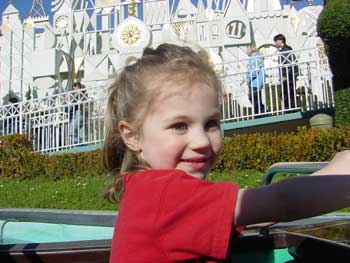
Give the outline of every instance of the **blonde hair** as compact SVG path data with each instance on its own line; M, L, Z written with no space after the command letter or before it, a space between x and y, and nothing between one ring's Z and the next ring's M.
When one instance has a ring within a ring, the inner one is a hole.
M221 84L216 75L213 69L208 62L209 61L207 53L202 51L196 53L187 47L182 47L170 44L163 44L154 49L148 48L144 50L142 57L136 61L133 65L127 66L119 75L109 89L109 96L105 120L105 126L106 134L105 138L103 159L106 170L115 177L113 182L106 194L106 198L113 202L118 202L123 190L122 177L127 173L138 170L149 169L149 165L140 158L139 153L133 151L126 146L123 141L118 129L118 123L122 120L127 121L140 133L143 122L152 104L162 91L161 85L165 82L176 83L183 81L190 82L202 82L213 88L217 91L218 99L221 92ZM177 85L167 85L167 91L173 87L177 89ZM193 85L188 85L189 88Z
M247 49L247 55L249 56L253 54L255 52L259 52L259 49L255 46L257 45L252 44L248 46Z

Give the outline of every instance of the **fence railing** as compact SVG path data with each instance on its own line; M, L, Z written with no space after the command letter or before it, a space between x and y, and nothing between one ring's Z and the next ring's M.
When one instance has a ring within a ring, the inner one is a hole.
M263 57L263 66L256 64L252 66L252 58L244 60L229 62L221 65L221 76L224 88L224 94L222 100L222 122L235 122L270 116L279 115L297 111L307 111L333 107L334 105L331 75L326 57L322 55L321 47L312 49L299 50L292 53L295 58L282 64L281 55L292 55L290 54L276 54ZM105 87L89 88L67 92L45 97L17 103L0 106L0 136L16 133L27 134L33 141L33 147L35 151L46 152L53 152L85 145L101 143L104 138L104 116L106 104L107 92ZM254 80L260 85L254 85Z
M105 86L92 89L84 89L62 93L48 97L7 105L0 107L0 136L15 133L26 133L33 141L33 146L36 151L47 152L59 151L60 150L89 144L100 143L104 137L104 117L106 102L106 96Z
M318 48L299 50L291 52L278 53L271 55L263 56L263 65L259 64L258 58L252 58L244 60L230 62L223 65L223 71L224 95L222 109L223 114L222 119L223 122L232 122L246 120L268 116L279 115L297 111L307 111L333 107L334 101L332 81L332 77L327 58L324 54L323 47L316 47Z

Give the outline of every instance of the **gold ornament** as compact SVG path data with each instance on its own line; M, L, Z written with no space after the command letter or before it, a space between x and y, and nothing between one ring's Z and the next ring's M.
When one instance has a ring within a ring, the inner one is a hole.
M12 30L11 27L10 23L7 21L2 27L2 32L10 32Z
M129 16L133 16L136 17L136 2L137 4L136 0L130 0L128 6L128 14Z
M24 21L24 28L28 29L36 27L35 26L35 25L32 19L28 19Z
M137 26L135 25L129 25L122 31L121 36L121 38L124 43L124 44L131 45L135 43L139 40L141 36L141 32Z

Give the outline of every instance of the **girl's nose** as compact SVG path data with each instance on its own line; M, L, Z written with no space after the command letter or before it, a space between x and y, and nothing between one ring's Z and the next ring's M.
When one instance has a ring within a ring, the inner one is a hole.
M198 129L191 134L190 143L190 147L194 150L198 150L208 148L210 145L210 140L208 134L202 129Z

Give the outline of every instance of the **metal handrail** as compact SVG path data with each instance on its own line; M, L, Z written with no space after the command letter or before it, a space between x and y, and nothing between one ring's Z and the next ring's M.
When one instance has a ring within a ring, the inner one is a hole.
M271 184L272 181L275 175L280 173L287 174L310 174L315 172L321 169L330 163L328 162L279 162L281 163L276 163L269 167L264 176L262 180L261 185L263 186ZM262 226L264 227L260 227L259 233L262 235L266 235L269 234L269 226Z
M279 173L290 174L310 174L319 170L329 164L328 162L281 162L272 165L269 168L266 172L262 180L261 186L262 185L267 185L271 183L274 176Z
M3 223L0 229L0 244L2 244L4 239L3 240L3 235L4 229L6 224L10 222L19 222L19 220L15 219L6 219Z

